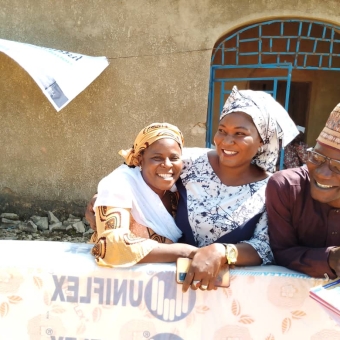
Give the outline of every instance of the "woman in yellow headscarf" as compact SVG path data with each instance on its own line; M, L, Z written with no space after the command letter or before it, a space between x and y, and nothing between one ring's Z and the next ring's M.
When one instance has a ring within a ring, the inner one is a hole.
M96 213L96 220L97 230L90 241L95 242L92 252L99 265L112 267L123 266L130 266L138 262L168 262L175 261L178 256L188 256L196 247L176 243L182 234L174 221L174 216L177 206L177 194L170 191L181 173L182 167L181 157L183 144L183 137L181 132L176 126L166 123L153 123L140 131L135 140L133 148L119 152L125 159L125 163L101 180L98 186L98 193L94 208ZM168 244L165 248L163 244Z

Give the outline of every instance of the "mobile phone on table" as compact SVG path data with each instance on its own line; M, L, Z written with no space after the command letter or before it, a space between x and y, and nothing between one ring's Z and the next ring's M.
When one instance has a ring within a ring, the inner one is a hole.
M177 260L176 275L176 279L177 283L182 284L184 281L192 260L188 258L178 258ZM229 287L230 283L229 266L227 265L223 267L222 267L216 279L215 284L216 287Z

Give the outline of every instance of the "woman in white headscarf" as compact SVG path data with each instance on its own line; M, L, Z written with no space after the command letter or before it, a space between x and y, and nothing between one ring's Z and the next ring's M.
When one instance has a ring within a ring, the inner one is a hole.
M183 287L185 291L192 282L200 281L200 289L211 289L219 268L224 263L240 265L259 265L273 262L273 257L269 244L265 206L265 191L268 180L275 167L279 151L279 138L283 146L287 145L298 133L295 125L283 107L270 95L262 91L240 90L234 87L221 112L218 129L214 137L215 149L194 148L184 149L182 158L184 165L180 178L176 183L180 196L176 219L176 223L184 234L180 241L200 248L193 255L193 261Z

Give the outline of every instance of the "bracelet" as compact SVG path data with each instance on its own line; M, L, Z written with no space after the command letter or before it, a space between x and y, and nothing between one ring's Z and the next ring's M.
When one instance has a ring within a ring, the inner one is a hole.
M226 263L230 264L228 265L233 265L236 263L238 255L238 251L235 245L233 244L223 244L225 247L225 251Z

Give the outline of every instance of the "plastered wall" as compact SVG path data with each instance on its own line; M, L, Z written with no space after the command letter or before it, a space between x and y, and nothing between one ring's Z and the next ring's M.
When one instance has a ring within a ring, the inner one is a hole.
M10 191L20 195L58 201L87 200L96 190L98 181L123 161L117 153L122 148L130 147L136 134L143 126L156 121L166 121L178 125L183 131L187 146L205 146L205 136L204 125L206 121L211 50L219 37L240 26L270 18L300 17L339 23L340 7L337 0L324 2L299 0L276 1L272 0L251 1L247 0L124 0L90 0L86 1L66 0L57 2L49 0L0 0L0 38L96 56L104 55L109 58L110 65L97 79L65 108L57 113L28 74L10 58L0 52L0 193ZM325 92L324 85L333 80L323 77L318 84L318 91ZM308 126L311 130L320 128L321 123L316 119L315 126Z

